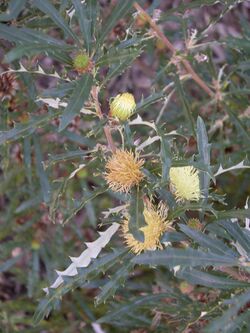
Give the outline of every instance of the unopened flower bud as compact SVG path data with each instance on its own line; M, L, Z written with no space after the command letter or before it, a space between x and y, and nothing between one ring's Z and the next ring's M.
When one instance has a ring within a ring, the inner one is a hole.
M202 230L202 225L200 221L196 218L191 218L193 219L189 219L187 223L188 226L193 229L200 231Z
M124 121L128 119L133 113L136 107L136 105L135 100L133 95L129 93L125 93L117 95L110 104L110 115L119 119L120 120Z
M89 71L92 67L92 62L88 55L85 53L80 53L74 58L73 63L74 69L79 73L84 73Z

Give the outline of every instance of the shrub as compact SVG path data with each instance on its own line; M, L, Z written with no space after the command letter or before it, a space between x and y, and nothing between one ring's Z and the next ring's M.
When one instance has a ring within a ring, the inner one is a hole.
M242 332L250 330L250 285L250 211L247 200L250 188L249 175L249 83L249 24L245 13L236 24L234 36L229 33L221 36L216 28L221 24L228 27L227 16L248 11L247 1L202 1L176 2L177 6L168 6L169 1L113 1L111 5L101 1L12 0L1 4L0 24L1 48L4 58L1 67L0 86L1 108L0 135L1 153L0 221L2 286L1 323L4 332L87 332ZM206 14L210 21L204 25L201 16Z

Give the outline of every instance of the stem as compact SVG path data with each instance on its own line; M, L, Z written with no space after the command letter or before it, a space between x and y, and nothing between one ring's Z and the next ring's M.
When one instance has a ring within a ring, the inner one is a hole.
M98 92L98 87L94 86L92 89L92 96L94 100L96 110L97 116L98 114L99 119L104 119L104 118L100 105L98 97L99 90ZM111 133L109 126L105 125L103 129L108 143L109 147L113 153L117 150L116 149Z
M149 24L154 31L158 38L160 38L168 49L173 53L171 54L175 54L177 50L175 48L173 45L165 35L160 29L158 26L141 6L136 2L134 2L134 7L138 12L142 14L144 19L146 19ZM210 96L213 97L214 93L207 85L198 75L194 70L189 62L185 59L181 59L181 61L186 70L191 76L196 83Z

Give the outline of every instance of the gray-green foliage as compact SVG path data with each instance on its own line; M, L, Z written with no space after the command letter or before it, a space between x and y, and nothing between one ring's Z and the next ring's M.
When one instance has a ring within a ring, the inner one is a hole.
M250 193L249 168L250 125L249 110L250 77L249 72L249 24L244 18L240 21L242 34L240 38L230 36L217 40L225 55L224 63L215 64L212 54L213 41L202 46L207 32L243 1L219 1L215 0L183 2L161 15L157 23L164 30L164 22L178 24L178 35L166 29L165 33L171 41L187 39L187 26L194 23L194 17L183 14L201 7L220 6L219 14L197 33L195 48L178 52L179 57L186 57L196 72L216 94L211 98L174 61L166 50L159 49L147 23L139 24L132 1L120 1L106 12L97 0L73 1L41 0L11 1L0 5L0 38L12 44L3 43L5 70L16 75L20 86L15 96L18 112L10 112L11 102L6 97L0 106L0 239L2 243L0 271L5 279L23 288L17 296L7 295L0 304L1 313L0 322L3 332L33 332L61 330L65 332L76 332L84 321L86 332L92 332L92 323L104 324L106 332L129 331L138 328L160 332L182 332L191 329L207 332L248 332L250 328L249 312L250 250L249 209L246 203ZM64 269L68 263L67 256L81 253L84 242L97 239L97 224L121 223L129 213L129 230L137 241L144 241L144 236L140 228L146 225L143 212L145 196L157 203L163 201L168 207L168 218L173 227L162 235L163 250L146 251L138 256L130 253L120 237L116 236L108 247L86 267L77 269L77 276L64 276L62 285L56 289L50 288L46 297L41 290L55 279L54 269ZM154 69L150 96L139 96L136 109L130 120L123 123L109 122L107 106L102 119L97 113L93 98L93 87L99 87L100 105L104 110L112 81L129 72L134 63L142 61L144 56ZM139 187L126 194L111 192L104 179L105 163L110 154L103 130L104 126L111 126L113 138L117 146L137 151L145 160L143 168L144 179ZM180 166L192 166L199 170L202 196L198 202L178 201L169 185L169 169ZM73 70L73 59L78 52L86 52L91 59L93 67L86 74L76 74ZM54 68L44 69L38 61L46 56L54 60ZM54 80L54 87L42 88L36 83L42 78ZM196 230L187 225L191 217L199 218L202 228ZM155 0L147 9L151 17L163 2ZM114 36L114 28L119 24L124 25L124 36ZM208 60L202 63L196 60L199 49ZM19 312L28 314L24 319L19 319ZM121 206L128 206L125 215ZM33 327L32 313L37 327ZM43 319L50 314L49 320Z

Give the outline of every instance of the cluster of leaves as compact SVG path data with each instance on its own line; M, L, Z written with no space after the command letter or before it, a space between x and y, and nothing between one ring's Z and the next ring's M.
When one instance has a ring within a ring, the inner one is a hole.
M249 175L250 120L249 113L249 23L241 19L242 38L229 38L215 41L224 49L227 68L221 64L215 65L212 52L214 41L206 42L206 34L230 11L243 1L220 1L220 12L204 29L191 37L186 33L194 18L184 13L195 8L218 5L217 0L193 1L161 14L157 20L158 26L173 22L180 28L178 32L167 32L169 39L185 41L186 48L172 56L150 29L145 16L136 14L133 1L118 1L114 7L108 7L108 16L97 0L50 1L46 0L12 0L1 5L0 34L4 51L4 71L15 75L19 87L12 100L5 98L0 107L0 145L1 166L0 207L1 213L0 238L2 244L0 271L4 273L2 282L8 291L1 294L1 325L5 331L39 332L42 328L51 333L61 329L67 332L76 332L82 328L87 332L102 324L107 332L129 331L136 329L153 330L157 332L248 332L250 320L249 303L250 252L249 209L246 203L250 188ZM54 281L54 268L66 268L67 255L82 252L83 241L96 240L95 230L100 219L103 224L122 223L124 205L129 206L131 232L138 238L138 226L144 224L142 198L146 195L156 202L163 201L169 208L168 220L172 221L175 231L167 232L162 236L163 250L149 251L137 256L129 252L117 236L112 243L113 250L105 250L86 267L77 269L77 276L63 276L63 284L56 289L50 288L46 298L41 289ZM129 71L132 65L144 57L155 69L152 92L145 98L140 95L134 115L126 122L118 122L100 114L93 99L93 89L98 87L101 107L104 111L111 82ZM109 151L103 129L108 127L117 146L138 152L145 160L143 172L145 177L139 189L128 194L115 193L109 190L103 176ZM199 170L202 198L197 203L177 201L169 188L169 169L177 166L193 166ZM93 63L91 70L81 75L74 70L73 58L80 52L87 54ZM189 62L213 93L210 97L192 79L182 66L182 59ZM189 227L186 222L193 217L199 218L202 226L199 231ZM153 17L162 1L155 1L146 10ZM53 70L43 67L44 59L53 59ZM31 326L37 299L42 298L34 317L36 328ZM120 37L113 32L119 23L124 33ZM53 83L46 89L40 83L43 78ZM197 61L199 52L208 61ZM15 285L22 289L15 298ZM46 319L53 309L52 316Z

